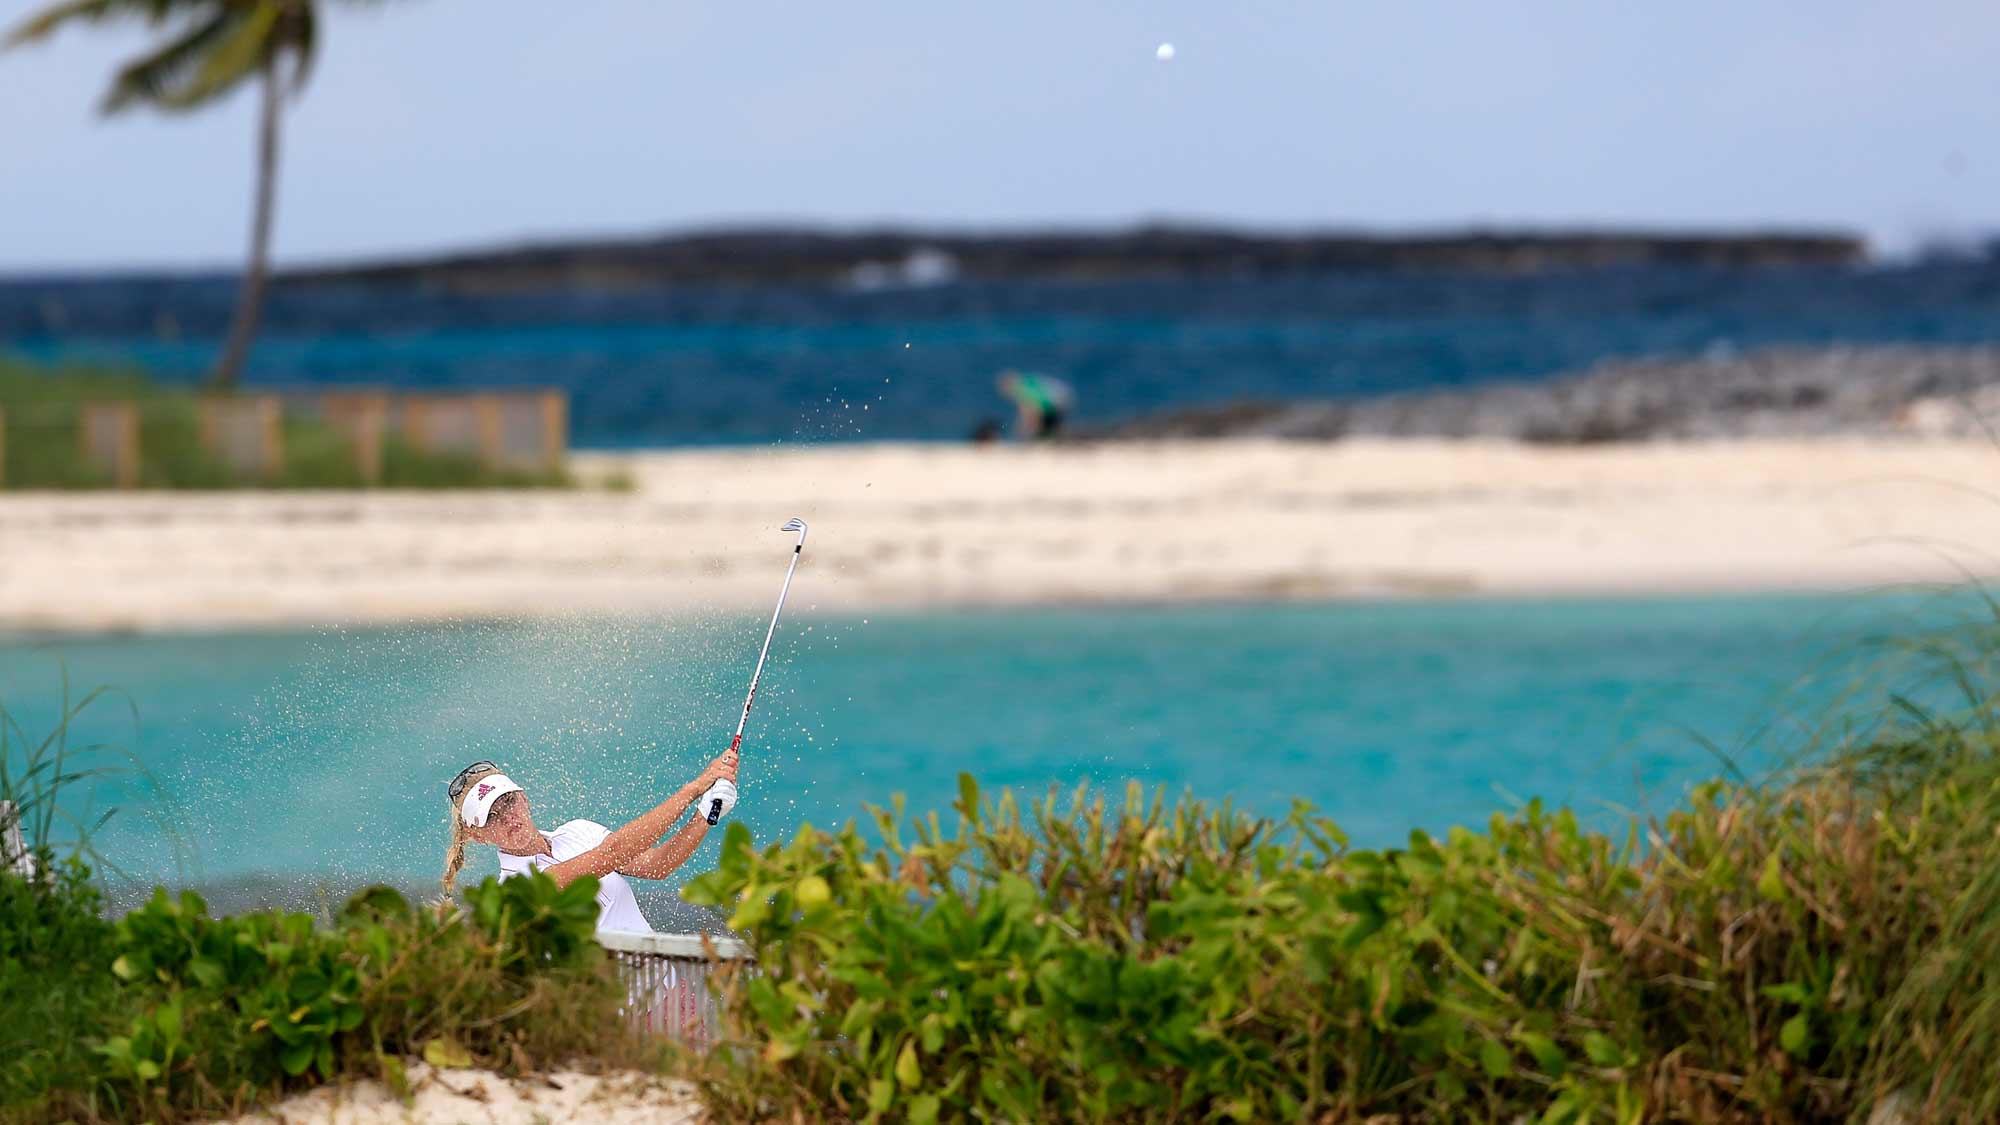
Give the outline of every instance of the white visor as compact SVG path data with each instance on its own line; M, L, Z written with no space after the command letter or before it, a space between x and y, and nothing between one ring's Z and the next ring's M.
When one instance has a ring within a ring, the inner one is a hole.
M482 827L486 825L492 805L504 794L523 791L521 787L503 774L496 773L481 778L467 789L461 802L461 815L465 824L474 827Z

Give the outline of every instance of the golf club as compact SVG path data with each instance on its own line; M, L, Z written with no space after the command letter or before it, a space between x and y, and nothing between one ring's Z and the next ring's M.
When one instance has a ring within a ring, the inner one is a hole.
M734 754L739 751L745 727L755 699L761 674L778 621L782 611L792 578L802 552L808 529L805 520L793 517L780 530L787 532L797 532L798 540L755 668L729 752ZM718 799L712 801L706 817L708 823L714 826L720 819L722 801Z

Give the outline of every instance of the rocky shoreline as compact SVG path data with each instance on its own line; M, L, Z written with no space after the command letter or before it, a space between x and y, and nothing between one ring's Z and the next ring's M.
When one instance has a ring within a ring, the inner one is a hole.
M1906 436L1984 439L2000 424L2000 348L1837 347L1764 349L1740 354L1720 351L1695 359L1643 359L1606 362L1579 374L1531 382L1496 383L1462 390L1413 393L1343 401L1239 402L1169 411L1098 430L1090 436L1107 439L1260 438L1327 440L1355 437L1485 438L1558 445L1742 438L1886 437Z

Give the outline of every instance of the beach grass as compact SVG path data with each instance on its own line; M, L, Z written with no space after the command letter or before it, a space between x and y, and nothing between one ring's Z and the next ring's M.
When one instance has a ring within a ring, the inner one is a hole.
M28 856L60 857L116 871L116 865L95 847L95 832L121 811L117 805L98 806L89 797L103 784L127 788L150 797L144 814L153 816L156 828L178 847L175 828L161 816L159 786L129 748L109 741L77 739L73 730L88 714L123 704L136 729L137 713L130 701L111 688L100 686L75 695L65 666L61 672L59 704L55 718L46 731L33 733L0 696L0 799L10 810Z
M349 489L369 486L342 435L318 419L287 415L283 421L283 467L267 480L238 475L200 441L199 394L193 389L155 381L142 373L75 366L48 369L0 360L0 488L17 489L96 489L116 483L84 454L78 435L83 404L93 402L129 402L137 409L139 458L136 485L152 489L219 489L257 487L288 489ZM384 436L378 487L420 489L569 487L573 482L567 472L485 468L472 456L418 450L395 434Z

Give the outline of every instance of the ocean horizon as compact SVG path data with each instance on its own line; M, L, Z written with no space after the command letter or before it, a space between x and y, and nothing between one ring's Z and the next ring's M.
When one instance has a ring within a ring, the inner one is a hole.
M970 282L875 289L778 285L476 295L387 286L274 287L248 373L250 386L297 388L388 386L406 389L554 387L570 393L573 444L585 448L882 440L963 441L981 422L1011 417L992 385L998 371L1014 368L1056 373L1077 387L1079 425L1110 425L1167 409L1228 401L1346 398L1559 376L1611 359L1731 354L1764 346L1870 344L1970 345L2000 342L2000 261L1859 267L1634 268L1528 274L1362 273L1099 282ZM211 365L232 308L234 285L224 277L0 280L0 355L41 363L135 367L169 380L196 382Z

